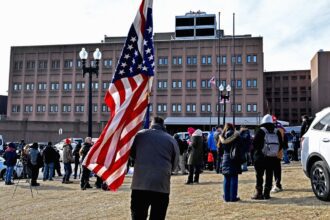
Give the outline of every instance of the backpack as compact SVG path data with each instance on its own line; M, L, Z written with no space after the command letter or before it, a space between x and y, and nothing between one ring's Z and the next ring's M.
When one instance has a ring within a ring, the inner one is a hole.
M273 133L269 133L267 129L263 127L260 128L265 132L264 144L264 148L263 146L262 151L265 156L272 157L277 157L280 147L280 145L277 133L277 129L275 129Z
M243 149L242 142L240 141L235 140L230 150L230 159L234 161L236 163L240 165L246 162L246 158L245 153Z

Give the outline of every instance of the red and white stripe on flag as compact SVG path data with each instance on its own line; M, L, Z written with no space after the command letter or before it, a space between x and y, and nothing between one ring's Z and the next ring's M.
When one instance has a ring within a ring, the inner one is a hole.
M110 110L110 118L102 132L98 140L91 148L82 164L100 177L108 184L110 190L117 190L123 182L126 172L126 166L129 156L131 146L137 133L141 128L149 100L149 93L151 89L154 72L154 52L152 38L152 0L143 0L141 4L135 19L130 29L120 58L113 78L105 97L105 101Z

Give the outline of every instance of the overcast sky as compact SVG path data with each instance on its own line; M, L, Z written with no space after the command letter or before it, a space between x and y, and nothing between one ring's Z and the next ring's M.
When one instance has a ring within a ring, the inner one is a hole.
M319 49L330 50L330 0L210 0L154 0L153 14L154 24L154 32L173 32L175 28L175 15L183 15L187 12L200 10L212 14L217 14L221 11L221 27L228 36L232 34L232 16L235 12L236 28L235 34L250 34L254 36L262 36L264 44L264 69L267 71L309 69L311 59ZM8 88L9 62L10 58L10 46L16 46L60 44L92 43L101 42L105 35L112 36L125 36L134 18L141 0L18 0L1 1L0 23L2 28L0 40L0 94L6 95Z

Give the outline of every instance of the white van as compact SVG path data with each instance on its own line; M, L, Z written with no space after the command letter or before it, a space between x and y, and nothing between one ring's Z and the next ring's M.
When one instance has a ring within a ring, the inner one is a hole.
M3 151L4 149L4 142L3 137L4 136L0 135L0 151Z

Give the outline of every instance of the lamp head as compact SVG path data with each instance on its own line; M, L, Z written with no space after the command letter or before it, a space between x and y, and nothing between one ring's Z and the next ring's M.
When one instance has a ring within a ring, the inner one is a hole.
M99 48L96 48L96 49L93 54L94 59L96 60L100 60L102 56L102 54L99 50Z
M224 90L224 86L222 84L219 86L219 90L222 92Z
M229 93L231 90L231 86L228 84L226 88L226 89Z
M82 49L79 53L79 55L80 59L85 60L88 58L88 52L84 49L86 48L82 48Z

